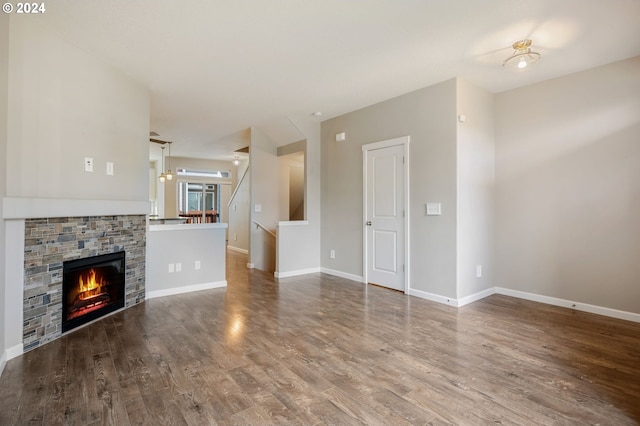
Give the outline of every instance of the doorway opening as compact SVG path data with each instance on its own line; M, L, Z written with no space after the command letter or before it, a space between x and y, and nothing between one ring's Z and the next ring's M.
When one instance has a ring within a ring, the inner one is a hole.
M306 158L306 140L302 140L294 143L279 147L277 151L279 172L279 202L280 220L285 221L302 221L306 220L306 172L305 164Z

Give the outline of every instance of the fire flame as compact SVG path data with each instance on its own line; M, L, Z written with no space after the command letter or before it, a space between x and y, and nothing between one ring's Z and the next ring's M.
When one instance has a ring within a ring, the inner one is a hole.
M78 286L79 286L80 299L85 299L102 292L102 286L106 284L101 276L96 277L96 271L91 268L86 278L81 275L79 278Z

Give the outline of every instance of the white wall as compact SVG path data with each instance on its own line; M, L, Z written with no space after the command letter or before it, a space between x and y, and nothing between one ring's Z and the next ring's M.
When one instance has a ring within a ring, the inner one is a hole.
M316 258L309 256L309 250L306 248L314 242L310 242L308 236L312 227L308 221L283 221L278 224L277 231L276 252L277 250L275 277L280 278L321 271Z
M147 235L147 263L146 286L147 298L151 298L197 290L226 286L225 260L226 256L226 224L183 224L179 225L152 225ZM174 272L169 272L169 264L174 264ZM195 261L200 261L200 269L196 269ZM181 264L181 271L175 269L177 264Z
M304 147L305 154L304 159L304 201L306 213L305 221L285 222L280 222L278 229L277 258L276 273L277 277L284 277L320 271L321 214L321 127L319 122L307 116L295 116L289 118L291 122L304 138L304 144L299 143L279 147L279 151L285 152L288 146L293 152ZM300 148L295 148L298 144Z
M13 197L102 200L148 201L148 167L149 97L147 89L90 54L66 42L30 16L12 15L10 21L9 85L8 102L7 197ZM84 157L91 157L94 161L94 173L84 172ZM106 162L113 162L115 174L111 177L106 175Z
M495 143L493 94L481 89L462 79L457 79L457 108L459 117L463 115L463 122L458 121L457 128L457 190L458 194L457 211L457 299L473 295L493 287L495 231L494 217L495 189ZM477 266L481 267L481 277L477 277Z
M496 122L496 221L497 225L496 286L632 312L640 313L640 141L640 57L631 59L499 94L495 98Z
M422 292L456 298L456 212L456 80L451 80L322 122L322 240L321 263L323 268L353 276L362 276L363 204L362 145L407 135L411 137L410 150L410 272L411 288ZM424 205L428 202L441 202L442 216L425 216ZM335 142L335 133L346 132L346 142ZM335 249L336 259L330 259L328 252Z
M267 233L264 229L257 227L254 222L258 222L271 231L275 232L279 217L278 172L277 146L272 140L257 128L253 127L251 131L250 158L251 177L250 238L249 262L257 269L270 272L275 272L275 238ZM256 205L260 206L261 211L256 213Z
M302 262L290 266L294 269L317 268L321 266L320 254L321 246L321 152L322 148L321 139L321 124L315 119L305 115L301 116L290 117L291 121L304 136L306 141L305 146L305 153L304 176L305 186L304 197L306 221L308 225L299 229L300 235L304 236L304 243L297 246L306 256Z

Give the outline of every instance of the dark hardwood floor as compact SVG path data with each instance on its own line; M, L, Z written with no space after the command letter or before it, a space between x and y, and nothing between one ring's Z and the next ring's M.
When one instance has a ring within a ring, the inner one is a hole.
M263 272L245 270L246 257L229 251L228 288L153 299L68 334L55 341L8 362L0 380L0 424L84 425L103 424L193 425L234 424L342 424L396 425L409 424L640 425L640 324L613 319L496 295L459 309L452 308L374 286L367 286L322 274L279 280Z

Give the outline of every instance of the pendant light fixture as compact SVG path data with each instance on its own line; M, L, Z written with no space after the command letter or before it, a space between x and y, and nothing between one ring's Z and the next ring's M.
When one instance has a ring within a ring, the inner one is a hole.
M170 165L171 157L171 146L172 142L170 141L168 142L169 146L169 153L167 159L168 157L168 170L166 174L165 175L167 180L172 180L174 175L173 174L171 170L171 163Z
M233 165L238 166L240 164L239 157L238 155L234 155Z
M513 54L504 60L503 65L505 68L509 68L515 70L524 70L529 66L536 63L540 59L540 54L531 50L532 41L530 39L526 39L515 42L512 46L514 50Z
M164 151L165 147L163 146L161 147L162 151L162 171L159 177L159 181L163 183L164 183L167 178L166 174L164 172Z

